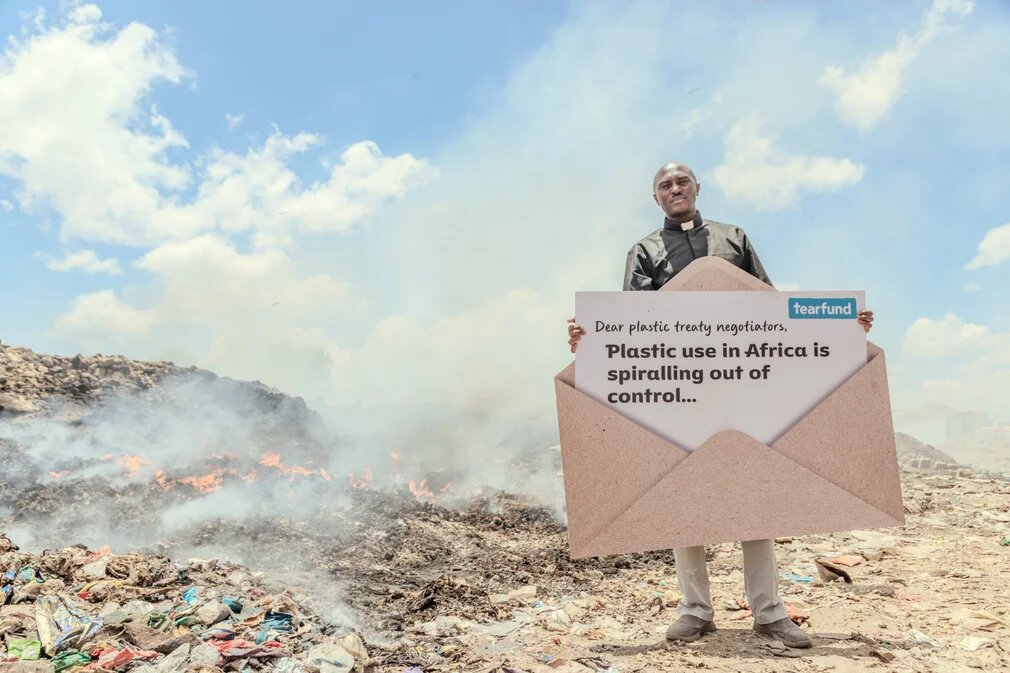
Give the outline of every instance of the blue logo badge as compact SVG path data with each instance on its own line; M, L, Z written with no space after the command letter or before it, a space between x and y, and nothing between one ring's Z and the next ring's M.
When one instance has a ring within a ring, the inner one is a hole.
M788 300L790 319L857 319L856 298L801 298L795 297Z

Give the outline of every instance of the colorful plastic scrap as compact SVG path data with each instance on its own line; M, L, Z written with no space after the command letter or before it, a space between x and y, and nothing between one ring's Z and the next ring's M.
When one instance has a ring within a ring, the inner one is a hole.
M24 661L35 660L39 659L41 652L41 644L38 640L23 638L16 638L8 641L7 646L7 651L8 655Z
M200 636L202 640L218 639L222 641L233 640L237 635L236 631L223 627L213 627L203 632Z
M294 631L293 619L293 615L285 613L272 611L268 611L265 616L255 641L258 645L270 639L273 634L290 633Z
M784 579L800 583L813 583L813 577L791 573L780 573L780 576Z
M89 670L109 670L122 668L133 661L149 661L159 657L157 652L133 649L127 646L120 650L111 647L94 651L91 653L96 659L85 668Z
M197 589L196 587L191 587L183 592L182 596L182 600L191 606L197 604L199 601Z
M40 596L35 605L36 628L45 653L51 656L68 649L79 648L96 634L101 628L103 624L101 617L88 613L69 599L54 595Z
M237 614L241 612L243 608L243 603L241 599L236 597L223 597L222 601L233 613Z
M52 658L52 662L56 673L60 673L65 670L75 667L87 665L91 661L91 657L87 653L81 652L66 652Z
M257 644L247 640L236 638L231 640L223 641L211 640L207 643L214 647L227 659L272 657L291 657L291 652L285 649L280 642L274 641Z

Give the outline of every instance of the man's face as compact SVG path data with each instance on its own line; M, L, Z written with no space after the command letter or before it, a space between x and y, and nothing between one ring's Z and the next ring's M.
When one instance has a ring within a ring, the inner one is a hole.
M671 221L678 222L686 221L694 217L696 200L700 187L691 173L678 166L669 166L660 170L654 181L654 198Z

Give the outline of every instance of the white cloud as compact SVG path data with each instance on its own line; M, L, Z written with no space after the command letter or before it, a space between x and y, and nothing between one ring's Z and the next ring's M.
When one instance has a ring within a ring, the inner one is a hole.
M81 271L92 274L97 273L106 273L112 275L117 275L121 273L118 258L101 258L92 250L80 250L75 252L65 251L63 259L51 259L46 263L49 269L57 271Z
M924 47L937 35L951 28L954 20L968 16L973 10L972 0L934 0L924 17L919 31L913 36L900 35L896 45L890 49L868 58L848 72L840 66L828 66L817 81L838 94L837 111L843 120L865 131L871 129L887 114L904 92L904 78L906 70Z
M205 158L197 193L192 202L184 205L164 204L150 214L145 232L154 242L185 238L216 230L230 234L252 232L254 244L260 247L287 246L296 232L343 232L373 213L385 202L402 198L410 188L435 173L428 164L408 154L387 158L373 142L357 142L342 153L338 162L330 166L328 178L305 187L287 163L290 159L319 145L323 138L309 133L300 133L290 137L276 131L260 147L252 147L243 155L217 150L209 152Z
M362 308L361 300L354 296L349 285L324 274L301 276L284 252L276 250L242 254L223 238L211 234L182 242L168 243L152 250L137 262L137 266L150 271L161 280L163 295L156 314L163 320L188 320L225 329L240 317L245 325L269 323L297 316L309 316L319 310L342 312Z
M231 131L238 127L244 119L244 114L236 114L226 113L225 118L227 125L228 130Z
M8 213L12 212L14 208L14 204L10 201L5 199L0 199L0 208L3 212Z
M915 320L906 333L903 345L904 351L911 356L927 358L948 356L954 353L962 353L976 351L991 346L994 338L985 326L966 322L955 314L947 313L942 320L934 320L924 317Z
M296 391L307 373L295 362L293 352L306 342L318 348L320 329L335 320L354 318L367 308L364 302L353 291L350 285L327 274L303 274L284 252L277 250L242 253L223 237L209 234L185 241L167 243L146 253L134 266L149 271L155 280L156 294L145 301L123 299L111 290L80 296L69 311L56 321L57 328L83 336L94 335L99 340L110 340L137 353L151 347L199 353L200 363L225 374L250 379L267 379ZM328 368L307 378L329 378ZM269 357L280 349L287 349L289 357Z
M983 289L981 285L974 282L970 282L964 285L964 292L977 292Z
M1006 223L997 227L988 230L979 244L976 256L964 267L969 270L975 270L985 266L996 265L1010 259L1010 223Z
M287 245L293 231L343 231L371 213L384 202L402 197L409 187L432 172L426 163L408 154L386 158L372 142L357 143L344 152L326 180L304 187L287 165L288 160L322 144L319 136L303 133L288 136L277 130L259 147L251 147L244 155L214 149L196 158L195 165L173 158L189 147L187 141L149 100L151 88L160 81L178 84L189 75L151 27L134 22L118 30L101 21L101 12L93 5L72 7L62 24L42 28L21 40L12 40L0 59L0 175L18 180L22 188L16 195L23 209L54 208L62 217L62 237L131 245L154 245L217 231L252 231L258 245ZM187 188L196 193L191 201L184 198Z
M728 197L744 201L764 210L780 210L795 205L802 192L822 192L835 191L859 183L864 173L864 167L847 159L828 157L790 155L774 147L773 140L761 134L759 126L754 120L745 120L735 124L726 136L724 161L711 172L715 183Z
M949 313L939 320L919 318L907 330L903 346L903 353L913 358L928 359L928 366L918 363L914 364L915 376L906 378L917 390L914 396L923 401L950 405L956 408L982 410L997 418L1010 419L1010 397L1006 394L1010 386L1010 332L995 332L986 326L966 322L955 314Z
M168 149L186 147L186 142L154 108L140 103L154 83L160 81L179 83L186 74L172 53L158 42L152 28L134 22L115 32L99 21L101 13L93 4L74 7L61 25L42 28L21 40L10 39L0 61L0 129L0 174L20 181L21 189L16 195L23 209L51 206L63 214L65 231L100 238L108 218L121 219L138 212L144 204L157 200L158 188L182 188L188 180L186 167L165 161L164 154Z
M99 330L105 332L118 332L146 336L154 321L152 315L148 312L135 310L119 300L112 291L105 290L83 295L76 298L70 311L56 320L56 327L60 329Z

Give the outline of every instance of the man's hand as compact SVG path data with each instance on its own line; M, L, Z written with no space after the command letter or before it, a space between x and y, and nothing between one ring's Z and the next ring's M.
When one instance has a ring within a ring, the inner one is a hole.
M873 311L865 310L858 313L858 321L863 327L865 332L869 332L872 326L873 320Z
M566 321L569 323L568 328L570 350L574 353L577 349L579 341L584 333L585 335L585 331L582 327L575 323L575 317L573 316Z

